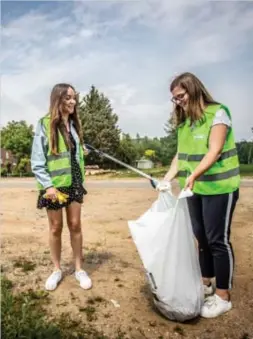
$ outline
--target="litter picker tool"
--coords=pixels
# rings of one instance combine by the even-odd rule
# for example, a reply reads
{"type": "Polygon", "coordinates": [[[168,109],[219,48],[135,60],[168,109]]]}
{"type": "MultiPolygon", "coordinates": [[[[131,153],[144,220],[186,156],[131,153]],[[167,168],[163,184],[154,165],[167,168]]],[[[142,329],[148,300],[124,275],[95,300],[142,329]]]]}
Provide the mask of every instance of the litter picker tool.
{"type": "Polygon", "coordinates": [[[125,163],[106,153],[100,150],[99,150],[88,144],[85,144],[85,147],[89,150],[87,151],[92,151],[99,155],[99,156],[104,157],[132,171],[149,180],[153,188],[156,188],[158,181],[152,177],[152,176],[145,173],[136,168],[125,163]]]}

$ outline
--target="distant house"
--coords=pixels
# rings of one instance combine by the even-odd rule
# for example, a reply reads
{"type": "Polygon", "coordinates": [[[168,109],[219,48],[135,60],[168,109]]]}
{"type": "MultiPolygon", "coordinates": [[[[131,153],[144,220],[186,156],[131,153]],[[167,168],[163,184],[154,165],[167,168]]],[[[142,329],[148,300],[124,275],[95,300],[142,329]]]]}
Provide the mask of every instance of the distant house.
{"type": "Polygon", "coordinates": [[[12,152],[9,151],[3,148],[1,148],[1,155],[0,162],[1,166],[6,166],[9,173],[10,171],[11,173],[11,168],[14,166],[16,166],[17,162],[16,158],[13,156],[12,152]]]}
{"type": "Polygon", "coordinates": [[[151,160],[147,159],[141,159],[137,161],[137,168],[140,169],[149,169],[154,168],[154,164],[151,160]]]}

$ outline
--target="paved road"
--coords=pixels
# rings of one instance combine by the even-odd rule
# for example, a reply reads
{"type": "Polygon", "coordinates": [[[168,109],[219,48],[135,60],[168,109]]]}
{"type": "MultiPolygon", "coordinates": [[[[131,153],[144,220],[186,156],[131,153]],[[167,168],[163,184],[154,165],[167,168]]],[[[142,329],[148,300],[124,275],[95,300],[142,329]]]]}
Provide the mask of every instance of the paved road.
{"type": "MultiPolygon", "coordinates": [[[[151,186],[148,180],[143,180],[97,180],[91,181],[93,180],[88,180],[86,185],[88,190],[88,188],[150,188],[151,186]]],[[[26,180],[18,179],[1,179],[0,182],[0,188],[36,188],[36,184],[34,180],[30,179],[26,180]]],[[[251,179],[242,179],[241,186],[244,187],[253,187],[253,180],[251,179]]]]}
{"type": "MultiPolygon", "coordinates": [[[[98,180],[96,181],[87,181],[86,185],[84,185],[88,187],[86,188],[146,188],[151,187],[149,181],[139,181],[109,180],[98,180]]],[[[0,188],[36,188],[36,182],[33,180],[8,180],[2,179],[0,182],[0,188]]]]}

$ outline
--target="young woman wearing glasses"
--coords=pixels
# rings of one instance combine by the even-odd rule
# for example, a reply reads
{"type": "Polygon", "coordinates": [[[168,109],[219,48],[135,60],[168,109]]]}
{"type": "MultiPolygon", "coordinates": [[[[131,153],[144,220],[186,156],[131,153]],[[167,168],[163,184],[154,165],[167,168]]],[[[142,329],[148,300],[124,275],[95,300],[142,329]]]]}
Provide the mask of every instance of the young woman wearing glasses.
{"type": "Polygon", "coordinates": [[[195,195],[187,199],[194,233],[198,241],[200,263],[206,299],[201,311],[201,315],[206,318],[216,317],[228,311],[233,307],[230,298],[230,290],[232,286],[232,282],[234,263],[234,258],[232,246],[230,242],[230,230],[232,217],[239,195],[240,176],[238,159],[231,119],[231,113],[227,107],[214,100],[202,83],[196,76],[190,73],[184,73],[174,79],[170,86],[170,90],[173,96],[175,122],[177,127],[177,138],[178,144],[177,153],[165,178],[168,183],[177,176],[181,188],[190,188],[195,195]],[[216,277],[216,289],[213,287],[211,279],[216,277]]]}

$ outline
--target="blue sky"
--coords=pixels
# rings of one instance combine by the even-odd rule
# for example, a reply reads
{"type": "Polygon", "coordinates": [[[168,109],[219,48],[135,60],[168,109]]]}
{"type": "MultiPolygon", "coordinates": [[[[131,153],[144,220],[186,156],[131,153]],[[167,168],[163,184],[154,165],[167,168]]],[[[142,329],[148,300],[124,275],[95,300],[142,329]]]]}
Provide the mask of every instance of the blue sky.
{"type": "Polygon", "coordinates": [[[2,65],[1,90],[1,125],[5,125],[7,121],[24,119],[33,124],[47,112],[50,92],[54,84],[62,81],[72,83],[81,93],[86,94],[92,83],[108,96],[116,113],[119,117],[119,125],[123,132],[135,135],[164,136],[163,129],[172,109],[168,88],[173,77],[183,71],[189,71],[198,75],[216,99],[230,107],[237,140],[250,138],[252,134],[250,128],[253,124],[253,112],[250,100],[253,88],[253,2],[233,1],[177,0],[96,1],[2,1],[2,38],[1,61],[2,65]]]}

